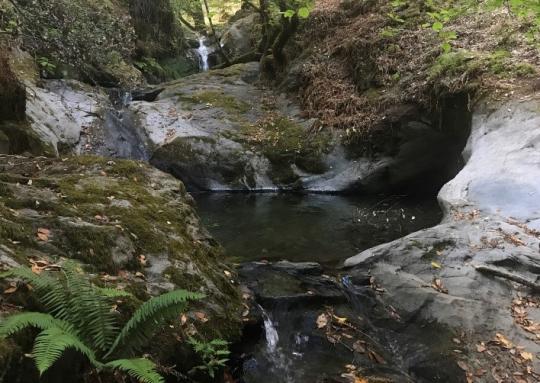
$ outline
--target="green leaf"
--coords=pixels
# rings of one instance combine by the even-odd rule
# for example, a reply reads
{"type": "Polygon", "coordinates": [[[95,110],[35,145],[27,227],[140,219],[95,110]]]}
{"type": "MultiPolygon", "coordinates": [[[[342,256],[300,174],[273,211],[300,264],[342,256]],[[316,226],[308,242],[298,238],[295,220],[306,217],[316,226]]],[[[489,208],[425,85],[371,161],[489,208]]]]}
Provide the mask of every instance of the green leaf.
{"type": "Polygon", "coordinates": [[[443,28],[444,27],[442,23],[438,21],[437,21],[432,24],[432,29],[437,32],[441,31],[443,28]]]}
{"type": "Polygon", "coordinates": [[[57,319],[48,314],[33,312],[28,312],[24,313],[16,314],[8,317],[0,322],[0,339],[14,334],[26,328],[33,327],[42,330],[46,330],[50,328],[57,327],[65,329],[70,329],[70,325],[67,323],[57,319]]]}
{"type": "Polygon", "coordinates": [[[66,350],[72,348],[76,350],[87,357],[92,364],[96,366],[100,366],[100,363],[98,363],[92,350],[88,347],[74,334],[68,332],[63,329],[56,327],[52,327],[42,331],[37,337],[34,344],[33,353],[37,367],[41,375],[46,371],[59,359],[66,350]]]}
{"type": "Polygon", "coordinates": [[[143,383],[164,383],[164,379],[156,370],[156,365],[150,360],[143,358],[137,358],[135,359],[120,359],[108,363],[104,366],[109,368],[123,371],[129,374],[129,375],[143,383]]]}
{"type": "Polygon", "coordinates": [[[451,51],[451,47],[450,43],[446,42],[444,42],[441,46],[442,49],[444,53],[449,53],[451,51]]]}
{"type": "Polygon", "coordinates": [[[183,290],[175,290],[153,298],[145,302],[136,311],[120,332],[106,356],[110,356],[121,343],[125,349],[133,348],[145,343],[154,333],[162,325],[178,316],[185,308],[188,301],[198,300],[204,298],[203,294],[194,293],[183,290]]]}
{"type": "Polygon", "coordinates": [[[292,10],[290,9],[286,11],[283,14],[284,17],[287,18],[292,18],[295,14],[296,13],[292,10]]]}
{"type": "Polygon", "coordinates": [[[301,7],[298,11],[298,16],[303,19],[307,19],[308,18],[310,14],[310,10],[306,7],[301,7]]]}

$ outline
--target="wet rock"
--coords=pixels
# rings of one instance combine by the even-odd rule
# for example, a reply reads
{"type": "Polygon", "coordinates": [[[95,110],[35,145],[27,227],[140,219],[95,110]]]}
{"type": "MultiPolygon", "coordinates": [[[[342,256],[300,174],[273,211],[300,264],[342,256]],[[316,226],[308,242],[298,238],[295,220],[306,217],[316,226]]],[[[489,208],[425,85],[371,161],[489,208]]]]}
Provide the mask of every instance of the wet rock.
{"type": "MultiPolygon", "coordinates": [[[[493,107],[485,106],[474,114],[471,136],[464,152],[466,164],[462,171],[440,191],[439,200],[445,211],[445,218],[440,225],[410,235],[402,239],[370,249],[345,261],[345,265],[353,268],[352,274],[364,274],[367,270],[385,290],[386,301],[413,317],[439,321],[454,328],[472,332],[477,339],[488,341],[498,333],[504,334],[517,345],[534,354],[540,352],[540,347],[512,316],[511,305],[518,291],[525,295],[532,293],[520,281],[536,282],[540,264],[540,235],[535,229],[540,216],[540,152],[537,148],[540,118],[537,101],[513,102],[493,107]]],[[[520,370],[509,362],[497,367],[503,370],[520,370]]],[[[538,368],[536,359],[533,364],[538,368]]]]}
{"type": "Polygon", "coordinates": [[[413,382],[464,382],[464,375],[455,362],[451,349],[455,347],[450,340],[453,335],[444,328],[426,323],[409,323],[401,319],[391,306],[384,305],[369,283],[365,286],[352,286],[348,276],[341,283],[334,277],[324,275],[321,266],[315,263],[296,263],[286,262],[268,263],[256,262],[241,265],[238,271],[250,308],[249,329],[244,340],[234,352],[238,355],[245,355],[240,362],[244,381],[266,383],[278,381],[291,382],[348,382],[356,376],[372,381],[413,382]],[[264,328],[262,334],[254,329],[254,321],[264,328]]]}

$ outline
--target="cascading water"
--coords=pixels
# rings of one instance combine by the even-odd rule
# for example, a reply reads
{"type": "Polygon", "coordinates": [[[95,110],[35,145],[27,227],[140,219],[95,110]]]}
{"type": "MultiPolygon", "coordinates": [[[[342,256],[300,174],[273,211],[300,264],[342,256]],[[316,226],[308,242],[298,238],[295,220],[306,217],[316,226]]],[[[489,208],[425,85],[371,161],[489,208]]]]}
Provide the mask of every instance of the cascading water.
{"type": "Polygon", "coordinates": [[[269,363],[269,369],[274,375],[280,379],[280,383],[293,383],[294,379],[290,371],[291,365],[290,357],[287,356],[279,346],[279,336],[276,325],[268,313],[260,305],[259,307],[263,316],[266,342],[266,348],[264,353],[268,363],[269,363]]]}
{"type": "Polygon", "coordinates": [[[201,71],[207,71],[209,70],[209,66],[208,59],[210,53],[212,53],[210,49],[205,45],[205,41],[204,37],[200,37],[199,40],[199,46],[197,49],[197,53],[199,57],[199,67],[201,71]]]}
{"type": "Polygon", "coordinates": [[[265,333],[267,345],[267,353],[271,354],[275,353],[277,349],[277,345],[279,341],[279,336],[277,330],[274,325],[270,317],[263,308],[259,306],[261,310],[264,322],[265,333]]]}

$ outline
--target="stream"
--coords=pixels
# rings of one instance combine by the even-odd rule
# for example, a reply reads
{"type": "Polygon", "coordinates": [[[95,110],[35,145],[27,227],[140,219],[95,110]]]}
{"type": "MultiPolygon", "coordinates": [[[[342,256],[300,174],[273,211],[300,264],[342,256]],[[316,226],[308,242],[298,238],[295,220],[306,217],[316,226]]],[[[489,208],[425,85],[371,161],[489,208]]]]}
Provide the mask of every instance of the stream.
{"type": "Polygon", "coordinates": [[[350,196],[315,194],[302,195],[279,193],[246,194],[241,193],[204,193],[194,195],[202,221],[212,234],[223,246],[230,261],[237,264],[241,283],[255,296],[250,314],[255,318],[247,323],[243,340],[233,347],[233,370],[236,380],[245,383],[287,383],[350,382],[358,374],[393,382],[449,382],[460,381],[446,353],[448,334],[441,328],[417,321],[401,323],[393,318],[395,314],[381,304],[367,274],[365,284],[355,279],[354,288],[350,283],[350,277],[340,267],[342,260],[361,251],[437,224],[443,216],[435,198],[415,198],[400,196],[350,196]],[[316,325],[325,312],[332,312],[325,318],[347,318],[346,327],[316,325]],[[358,371],[347,371],[346,366],[354,365],[359,367],[358,371]]]}
{"type": "Polygon", "coordinates": [[[317,194],[260,193],[256,194],[232,193],[202,193],[193,195],[198,203],[198,211],[205,225],[214,237],[225,247],[227,256],[236,262],[243,262],[264,260],[273,261],[286,260],[294,262],[317,262],[329,267],[336,266],[347,258],[371,247],[397,239],[417,230],[435,225],[441,220],[442,214],[435,198],[422,199],[399,196],[348,196],[317,194]]]}

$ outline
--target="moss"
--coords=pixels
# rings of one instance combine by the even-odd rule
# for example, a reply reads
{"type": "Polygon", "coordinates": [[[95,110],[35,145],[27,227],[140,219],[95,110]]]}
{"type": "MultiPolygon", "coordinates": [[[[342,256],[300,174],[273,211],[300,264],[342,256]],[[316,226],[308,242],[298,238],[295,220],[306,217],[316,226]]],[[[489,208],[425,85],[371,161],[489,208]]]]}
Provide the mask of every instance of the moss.
{"type": "Polygon", "coordinates": [[[310,173],[319,174],[327,170],[322,157],[330,149],[331,136],[325,132],[311,134],[303,127],[291,119],[278,115],[273,115],[255,125],[243,125],[240,139],[259,150],[269,160],[272,165],[271,177],[280,184],[287,184],[296,182],[298,178],[292,170],[291,165],[295,165],[302,170],[310,173]]]}
{"type": "Polygon", "coordinates": [[[481,63],[476,55],[471,52],[463,50],[459,50],[441,54],[430,69],[429,74],[430,79],[435,79],[446,76],[462,75],[481,69],[481,63]]]}
{"type": "Polygon", "coordinates": [[[206,104],[223,109],[223,110],[232,115],[246,113],[250,109],[250,105],[233,97],[224,93],[226,92],[209,90],[207,91],[201,91],[191,95],[179,95],[179,99],[187,103],[196,104],[206,104]]]}
{"type": "Polygon", "coordinates": [[[60,240],[61,242],[55,244],[60,248],[66,249],[67,254],[70,258],[74,258],[93,266],[98,270],[113,273],[118,270],[118,266],[114,264],[111,255],[111,251],[116,245],[115,239],[118,235],[111,230],[120,230],[118,229],[100,228],[94,226],[90,227],[79,225],[76,226],[67,224],[62,227],[63,234],[60,240]]]}

